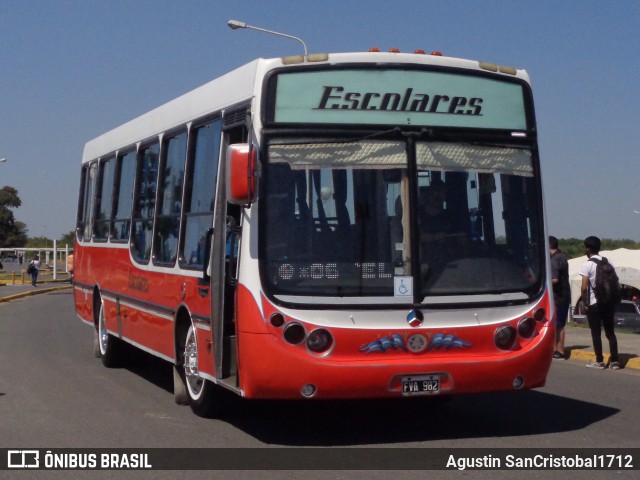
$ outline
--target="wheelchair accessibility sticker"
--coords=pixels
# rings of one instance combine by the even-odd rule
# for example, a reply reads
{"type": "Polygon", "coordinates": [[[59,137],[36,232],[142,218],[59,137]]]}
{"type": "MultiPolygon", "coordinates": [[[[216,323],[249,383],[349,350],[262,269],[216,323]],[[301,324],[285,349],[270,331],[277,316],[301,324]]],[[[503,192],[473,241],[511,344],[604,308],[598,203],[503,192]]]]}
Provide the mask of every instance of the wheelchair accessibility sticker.
{"type": "Polygon", "coordinates": [[[394,297],[409,297],[413,296],[413,277],[409,276],[394,276],[394,297]]]}

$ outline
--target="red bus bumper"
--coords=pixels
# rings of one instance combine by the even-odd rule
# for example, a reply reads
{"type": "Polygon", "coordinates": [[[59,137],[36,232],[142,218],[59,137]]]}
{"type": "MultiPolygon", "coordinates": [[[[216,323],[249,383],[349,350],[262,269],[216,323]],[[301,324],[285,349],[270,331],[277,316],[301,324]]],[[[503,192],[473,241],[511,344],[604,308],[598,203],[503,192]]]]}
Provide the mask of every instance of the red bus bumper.
{"type": "Polygon", "coordinates": [[[404,395],[402,381],[405,377],[429,375],[436,375],[440,380],[439,392],[444,395],[537,388],[544,385],[552,359],[553,345],[548,339],[553,337],[553,328],[546,328],[541,332],[543,337],[533,349],[485,357],[457,359],[449,358],[409,361],[398,359],[369,357],[362,361],[341,362],[288,354],[278,345],[279,339],[271,335],[247,334],[242,339],[241,386],[247,398],[271,398],[292,399],[303,398],[302,389],[307,385],[312,385],[316,393],[312,396],[319,399],[400,397],[404,395]]]}

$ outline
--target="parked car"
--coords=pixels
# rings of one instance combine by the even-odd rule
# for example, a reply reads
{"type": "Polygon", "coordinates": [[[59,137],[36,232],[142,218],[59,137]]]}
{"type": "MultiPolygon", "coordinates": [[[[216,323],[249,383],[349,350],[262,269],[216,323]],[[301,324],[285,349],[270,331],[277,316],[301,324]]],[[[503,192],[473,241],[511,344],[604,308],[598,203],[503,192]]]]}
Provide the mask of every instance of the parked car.
{"type": "Polygon", "coordinates": [[[568,320],[570,323],[583,324],[587,324],[586,316],[583,306],[583,301],[580,299],[577,305],[569,307],[569,316],[568,320]]]}
{"type": "MultiPolygon", "coordinates": [[[[628,300],[623,300],[616,308],[614,318],[615,326],[618,327],[630,329],[637,333],[640,333],[640,308],[635,302],[628,300]]],[[[577,324],[587,324],[586,315],[579,313],[580,309],[573,307],[570,312],[570,321],[571,321],[577,324]]]]}
{"type": "Polygon", "coordinates": [[[640,309],[635,302],[627,300],[623,300],[616,309],[614,319],[616,327],[619,327],[631,329],[636,333],[640,333],[640,309]]]}

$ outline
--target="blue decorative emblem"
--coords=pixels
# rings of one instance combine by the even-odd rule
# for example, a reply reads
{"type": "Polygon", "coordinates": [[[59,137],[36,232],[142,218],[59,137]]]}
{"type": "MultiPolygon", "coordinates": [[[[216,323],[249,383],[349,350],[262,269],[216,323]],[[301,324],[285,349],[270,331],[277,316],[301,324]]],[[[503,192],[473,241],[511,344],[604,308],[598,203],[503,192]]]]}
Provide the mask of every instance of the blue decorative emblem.
{"type": "Polygon", "coordinates": [[[419,354],[435,350],[440,350],[444,351],[452,349],[463,349],[471,347],[471,343],[466,341],[451,334],[447,334],[437,333],[431,337],[429,334],[425,335],[416,333],[406,338],[407,335],[394,334],[374,340],[360,347],[360,351],[368,354],[376,352],[386,352],[392,350],[398,351],[399,350],[419,354]]]}
{"type": "Polygon", "coordinates": [[[407,351],[407,349],[404,343],[404,340],[401,335],[397,334],[393,334],[393,335],[381,338],[373,341],[361,347],[360,351],[367,353],[378,352],[385,352],[391,349],[393,350],[400,349],[407,351]]]}
{"type": "Polygon", "coordinates": [[[427,346],[427,351],[435,349],[446,349],[454,348],[463,349],[472,346],[472,344],[454,336],[450,334],[446,335],[439,333],[434,335],[428,347],[427,346]]]}

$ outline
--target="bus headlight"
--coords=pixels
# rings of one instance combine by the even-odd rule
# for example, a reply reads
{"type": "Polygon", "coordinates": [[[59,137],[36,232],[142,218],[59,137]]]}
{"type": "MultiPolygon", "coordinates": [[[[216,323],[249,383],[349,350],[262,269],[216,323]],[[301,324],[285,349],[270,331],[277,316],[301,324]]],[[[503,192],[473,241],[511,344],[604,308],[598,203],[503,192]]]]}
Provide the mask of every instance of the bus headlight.
{"type": "Polygon", "coordinates": [[[517,330],[519,335],[524,338],[531,338],[535,334],[535,330],[536,322],[532,317],[524,317],[519,321],[517,330]]]}
{"type": "Polygon", "coordinates": [[[311,332],[308,337],[307,341],[307,345],[310,351],[317,353],[322,353],[328,350],[332,346],[333,342],[332,336],[328,330],[322,329],[318,329],[311,332]]]}
{"type": "Polygon", "coordinates": [[[284,317],[281,313],[278,312],[274,313],[270,316],[270,321],[271,325],[277,328],[281,327],[285,322],[285,318],[284,317]]]}
{"type": "Polygon", "coordinates": [[[298,345],[304,341],[306,334],[304,327],[298,323],[290,323],[284,328],[283,335],[284,339],[289,343],[294,345],[298,345]]]}
{"type": "Polygon", "coordinates": [[[499,348],[503,350],[510,350],[514,346],[516,339],[516,330],[513,326],[509,325],[502,325],[495,331],[494,337],[495,345],[499,348]]]}

